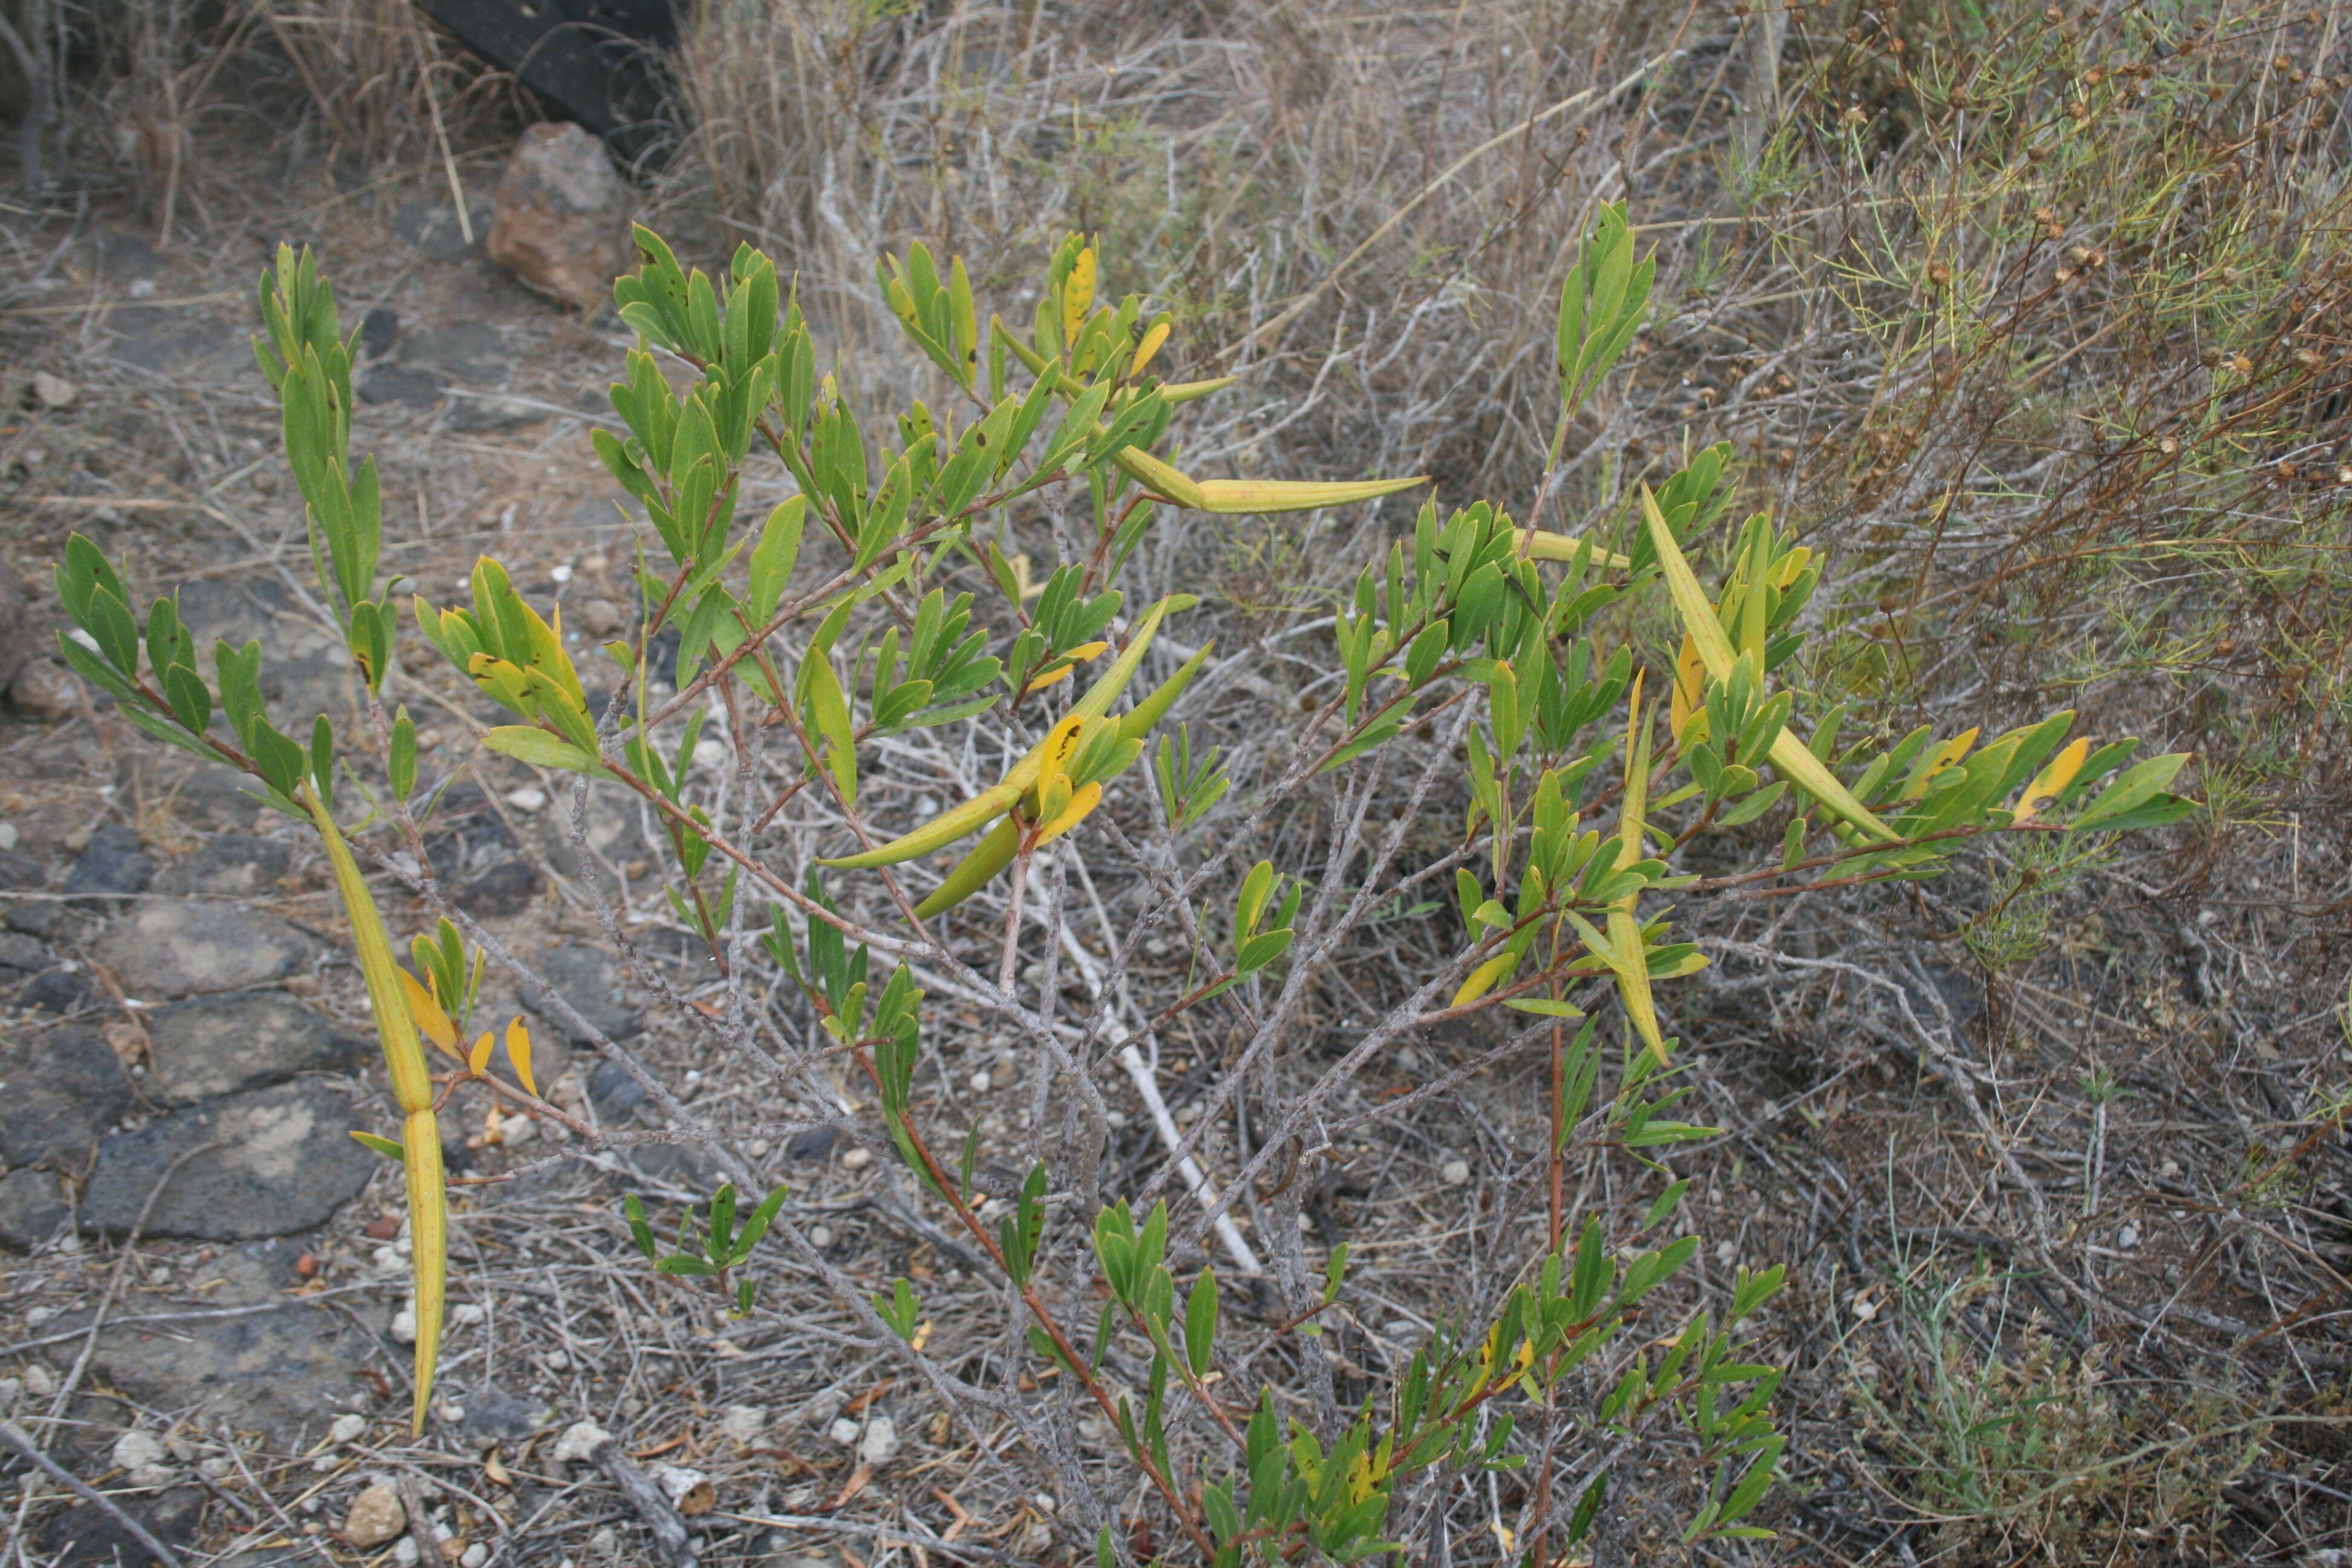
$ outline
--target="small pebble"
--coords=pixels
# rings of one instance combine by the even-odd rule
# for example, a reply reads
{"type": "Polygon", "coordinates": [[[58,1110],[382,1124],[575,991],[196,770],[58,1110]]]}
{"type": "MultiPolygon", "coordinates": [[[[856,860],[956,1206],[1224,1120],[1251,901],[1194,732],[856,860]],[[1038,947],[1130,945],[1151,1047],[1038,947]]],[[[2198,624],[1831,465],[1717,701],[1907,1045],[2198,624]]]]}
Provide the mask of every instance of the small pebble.
{"type": "Polygon", "coordinates": [[[352,1546],[366,1550],[383,1545],[402,1535],[406,1527],[405,1515],[396,1489],[388,1480],[378,1480],[361,1491],[352,1502],[341,1532],[352,1546]]]}
{"type": "Polygon", "coordinates": [[[969,1080],[970,1088],[975,1092],[986,1092],[992,1088],[992,1075],[989,1069],[982,1068],[971,1073],[969,1080]]]}
{"type": "Polygon", "coordinates": [[[479,1304],[473,1302],[462,1302],[450,1309],[450,1319],[456,1324],[468,1326],[478,1325],[487,1320],[487,1310],[479,1304]]]}
{"type": "Polygon", "coordinates": [[[727,745],[716,737],[705,737],[698,742],[691,755],[694,765],[706,768],[715,768],[726,761],[729,752],[727,745]]]}
{"type": "Polygon", "coordinates": [[[467,1546],[457,1560],[461,1568],[482,1568],[488,1560],[488,1548],[484,1543],[477,1542],[467,1546]]]}
{"type": "Polygon", "coordinates": [[[1471,1170],[1467,1161],[1456,1159],[1446,1163],[1441,1170],[1441,1178],[1448,1185],[1464,1185],[1470,1180],[1471,1170]]]}
{"type": "Polygon", "coordinates": [[[2136,1247],[2139,1243],[2140,1236],[2137,1226],[2134,1224],[2126,1224],[2121,1227],[2117,1237],[2117,1244],[2120,1248],[2128,1249],[2136,1247]]]}
{"type": "Polygon", "coordinates": [[[897,1454],[899,1445],[894,1421],[888,1415],[879,1415],[871,1417],[856,1445],[857,1457],[865,1464],[878,1466],[888,1462],[897,1454]]]}
{"type": "Polygon", "coordinates": [[[391,1338],[399,1343],[411,1344],[415,1342],[417,1329],[415,1315],[413,1309],[404,1307],[396,1312],[387,1331],[391,1338]]]}
{"type": "Polygon", "coordinates": [[[569,584],[574,574],[572,566],[567,563],[562,563],[551,568],[550,577],[558,584],[569,584]]]}
{"type": "Polygon", "coordinates": [[[870,1163],[873,1157],[871,1151],[861,1146],[850,1148],[844,1155],[842,1161],[843,1168],[854,1171],[861,1169],[870,1163]]]}
{"type": "Polygon", "coordinates": [[[330,1428],[331,1441],[341,1444],[352,1442],[364,1433],[367,1424],[365,1418],[359,1415],[348,1413],[336,1417],[330,1428]]]}
{"type": "Polygon", "coordinates": [[[419,1546],[413,1537],[403,1535],[393,1546],[392,1552],[393,1560],[398,1568],[415,1568],[421,1554],[419,1546]]]}
{"type": "Polygon", "coordinates": [[[79,397],[79,388],[73,382],[47,372],[37,372],[32,378],[33,390],[38,403],[44,409],[58,409],[68,406],[79,397]]]}
{"type": "Polygon", "coordinates": [[[587,1460],[600,1445],[610,1438],[610,1434],[591,1422],[583,1421],[572,1424],[561,1435],[551,1454],[555,1463],[587,1460]]]}
{"type": "Polygon", "coordinates": [[[829,1227],[823,1225],[817,1225],[810,1227],[807,1233],[808,1240],[812,1246],[820,1249],[830,1247],[835,1238],[829,1227]]]}
{"type": "Polygon", "coordinates": [[[524,785],[508,793],[502,797],[507,804],[526,814],[536,813],[546,805],[548,797],[544,792],[535,785],[524,785]]]}
{"type": "Polygon", "coordinates": [[[845,1447],[856,1444],[860,1435],[858,1423],[855,1419],[845,1416],[835,1420],[828,1428],[828,1436],[835,1443],[845,1447]]]}

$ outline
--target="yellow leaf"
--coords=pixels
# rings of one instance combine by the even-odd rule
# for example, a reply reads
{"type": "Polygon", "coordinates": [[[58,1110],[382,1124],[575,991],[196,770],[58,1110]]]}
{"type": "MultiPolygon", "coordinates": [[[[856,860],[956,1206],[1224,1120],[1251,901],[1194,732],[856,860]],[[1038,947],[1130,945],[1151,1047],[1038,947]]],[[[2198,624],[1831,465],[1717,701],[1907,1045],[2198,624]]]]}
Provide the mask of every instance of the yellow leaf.
{"type": "Polygon", "coordinates": [[[470,1071],[478,1075],[483,1074],[495,1043],[495,1037],[491,1032],[485,1031],[475,1043],[467,1058],[467,1065],[470,1071]]]}
{"type": "Polygon", "coordinates": [[[1172,330],[1171,323],[1163,321],[1150,330],[1139,342],[1128,374],[1132,377],[1141,375],[1147,366],[1169,339],[1172,330]]]}
{"type": "Polygon", "coordinates": [[[1177,505],[1214,514],[1254,515],[1333,506],[1383,496],[1428,482],[1425,476],[1399,479],[1328,482],[1221,480],[1196,481],[1138,447],[1127,447],[1115,453],[1114,460],[1140,482],[1177,505]]]}
{"type": "Polygon", "coordinates": [[[1103,794],[1100,782],[1090,782],[1071,795],[1066,807],[1045,826],[1035,841],[1040,847],[1063,835],[1082,822],[1100,803],[1103,794]]]}
{"type": "Polygon", "coordinates": [[[529,1034],[520,1016],[516,1016],[507,1027],[506,1041],[509,1058],[518,1081],[525,1091],[536,1097],[537,1093],[531,1065],[531,1047],[529,1034]]]}
{"type": "Polygon", "coordinates": [[[397,972],[407,1002],[410,1016],[418,1028],[438,1047],[456,1056],[457,1031],[454,1024],[428,988],[404,968],[397,972]]]}
{"type": "Polygon", "coordinates": [[[1062,307],[1063,341],[1066,351],[1073,344],[1091,309],[1097,285],[1097,260],[1094,249],[1089,246],[1080,251],[1066,281],[1062,307]]]}
{"type": "MultiPolygon", "coordinates": [[[[1514,529],[1512,532],[1515,544],[1533,559],[1566,562],[1573,560],[1584,542],[1578,538],[1548,531],[1514,529]]],[[[1593,548],[1587,558],[1593,563],[1610,569],[1622,570],[1631,565],[1629,557],[1593,548]]]]}
{"type": "Polygon", "coordinates": [[[1676,663],[1670,704],[1670,729],[1679,747],[1696,744],[1701,737],[1686,737],[1685,731],[1691,717],[1703,711],[1705,668],[1694,640],[1687,634],[1683,641],[1676,663]]]}
{"type": "MultiPolygon", "coordinates": [[[[1646,484],[1641,492],[1646,520],[1672,598],[1708,675],[1718,680],[1727,679],[1736,658],[1717,616],[1701,589],[1646,484]]],[[[1792,784],[1856,827],[1887,841],[1899,841],[1899,836],[1867,809],[1790,731],[1784,729],[1769,748],[1769,761],[1792,784]]]]}
{"type": "MultiPolygon", "coordinates": [[[[1630,893],[1610,908],[1608,930],[1622,1000],[1631,1023],[1662,1065],[1668,1059],[1656,1016],[1645,952],[1636,911],[1639,892],[1630,893]]],[[[1640,721],[1644,671],[1637,673],[1629,700],[1625,780],[1618,865],[1631,865],[1643,858],[1647,786],[1651,758],[1650,727],[1640,721]]]]}
{"type": "Polygon", "coordinates": [[[1515,970],[1518,955],[1506,952],[1490,959],[1475,970],[1454,994],[1450,1006],[1459,1008],[1477,1000],[1491,991],[1515,970]]]}
{"type": "Polygon", "coordinates": [[[401,1142],[411,1226],[415,1334],[413,1367],[412,1436],[421,1435],[429,1405],[446,1302],[446,1193],[430,1074],[405,999],[380,913],[338,824],[321,801],[306,787],[299,793],[328,854],[349,925],[353,951],[365,982],[396,1101],[405,1112],[401,1142]]]}
{"type": "Polygon", "coordinates": [[[1916,780],[1902,797],[1907,801],[1919,799],[1927,794],[1934,779],[1941,773],[1956,765],[1966,757],[1980,732],[1979,728],[1971,728],[1941,745],[1932,753],[1927,764],[1919,770],[1916,780]]]}
{"type": "Polygon", "coordinates": [[[2021,796],[2013,813],[2013,821],[2020,822],[2030,820],[2042,805],[2063,792],[2080,771],[2090,752],[2090,742],[2088,737],[2080,737],[2063,749],[2030,784],[2021,796]]]}
{"type": "Polygon", "coordinates": [[[1069,677],[1077,664],[1090,661],[1108,649],[1108,644],[1104,641],[1094,641],[1073,648],[1065,656],[1071,661],[1032,680],[1025,689],[1033,692],[1051,686],[1069,677]]]}

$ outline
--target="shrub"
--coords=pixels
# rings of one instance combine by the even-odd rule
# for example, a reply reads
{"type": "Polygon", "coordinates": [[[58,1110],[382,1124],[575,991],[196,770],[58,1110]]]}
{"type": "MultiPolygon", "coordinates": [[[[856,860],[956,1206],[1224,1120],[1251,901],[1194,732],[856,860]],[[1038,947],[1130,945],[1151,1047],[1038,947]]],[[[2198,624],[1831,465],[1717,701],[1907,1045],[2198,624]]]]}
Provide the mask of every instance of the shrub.
{"type": "MultiPolygon", "coordinates": [[[[959,1372],[932,1357],[915,1279],[870,1294],[813,1248],[782,1189],[737,1225],[751,1164],[636,1057],[569,1015],[730,1178],[667,1257],[633,1197],[628,1229],[656,1269],[721,1312],[766,1313],[751,1268],[769,1237],[791,1251],[956,1411],[1008,1424],[1048,1467],[1102,1561],[1168,1549],[1223,1564],[1386,1551],[1462,1479],[1532,1465],[1518,1526],[1493,1525],[1540,1560],[1587,1535],[1637,1449],[1700,1479],[1684,1538],[1748,1537],[1783,1447],[1771,1411],[1780,1375],[1738,1340],[1782,1273],[1744,1269],[1715,1309],[1666,1290],[1701,1244],[1671,1226],[1684,1190],[1661,1158],[1699,1137],[1657,989],[1706,963],[1667,919],[1675,899],[1750,899],[1934,876],[1970,840],[1997,833],[2071,843],[2184,816],[2168,787],[2185,760],[2073,738],[2065,712],[1978,745],[1978,731],[1842,742],[1842,711],[1798,714],[1802,691],[1774,687],[1803,641],[1822,563],[1759,515],[1727,528],[1727,447],[1569,534],[1541,528],[1579,401],[1609,374],[1646,312],[1651,279],[1620,209],[1602,210],[1562,291],[1555,352],[1561,399],[1550,474],[1525,514],[1425,503],[1337,605],[1296,731],[1237,777],[1176,713],[1205,683],[1248,676],[1267,651],[1173,647],[1192,595],[1143,545],[1173,510],[1243,516],[1355,504],[1418,487],[1419,479],[1263,481],[1188,475],[1170,436],[1185,407],[1224,383],[1167,384],[1150,374],[1174,323],[1134,296],[1108,302],[1095,247],[1071,235],[1054,250],[1024,330],[981,314],[961,260],[886,257],[877,281],[943,394],[868,439],[767,256],[743,247],[720,278],[687,270],[649,230],[615,300],[637,337],[596,451],[646,513],[638,625],[593,655],[614,694],[595,703],[558,613],[541,617],[493,560],[474,568],[470,608],[413,602],[421,636],[505,713],[481,743],[537,768],[568,773],[580,832],[593,789],[627,792],[662,825],[672,910],[725,978],[725,1005],[680,1005],[698,1038],[757,1065],[799,1126],[833,1124],[902,1165],[954,1238],[1001,1277],[1013,1355],[959,1372]],[[1349,1246],[1309,1258],[1299,1230],[1306,1173],[1351,1128],[1331,1096],[1379,1055],[1469,1019],[1496,1030],[1494,1049],[1392,1107],[1525,1052],[1543,1060],[1550,1131],[1543,1239],[1475,1280],[1411,1355],[1338,1377],[1322,1339],[1349,1321],[1349,1246]],[[919,1080],[949,1025],[932,997],[996,1018],[1029,1054],[1034,1079],[1024,1176],[989,1180],[981,1125],[949,1126],[919,1080]],[[1376,924],[1418,921],[1424,961],[1301,1092],[1255,1089],[1313,985],[1376,924]],[[1167,1110],[1148,1058],[1176,1026],[1213,1020],[1237,1042],[1184,1127],[1167,1110]],[[1154,1173],[1112,1170],[1101,1071],[1117,1061],[1151,1111],[1166,1156],[1154,1173]],[[1094,898],[1097,854],[1133,880],[1143,912],[1093,952],[1070,931],[1071,894],[1094,898]],[[1613,1163],[1656,1187],[1643,1226],[1611,1236],[1570,1195],[1613,1163]],[[1161,931],[1191,948],[1191,975],[1147,1003],[1138,952],[1161,931]],[[827,1043],[809,1051],[761,1024],[769,979],[827,1043]],[[775,464],[793,490],[752,526],[738,521],[746,482],[775,464]],[[1078,1456],[1061,1423],[1090,1408],[1116,1463],[1078,1456]],[[1467,819],[1433,824],[1432,792],[1467,773],[1467,819]],[[871,1110],[845,1109],[819,1058],[854,1065],[871,1110]],[[714,717],[731,777],[696,761],[714,717]],[[1065,1001],[1063,957],[1078,969],[1088,1006],[1065,1001]],[[1041,577],[1015,533],[1052,547],[1041,577]],[[1286,868],[1250,850],[1278,832],[1286,868]],[[1712,591],[1690,558],[1722,557],[1712,591]]],[[[384,693],[402,670],[374,465],[350,462],[351,343],[310,259],[284,250],[263,283],[258,358],[278,391],[320,589],[366,684],[364,732],[279,730],[259,695],[260,646],[215,647],[209,681],[168,596],[138,619],[118,572],[78,537],[58,570],[69,661],[144,731],[251,774],[261,798],[315,826],[333,860],[404,1122],[400,1141],[362,1136],[404,1166],[415,1228],[418,1430],[436,1352],[444,1227],[436,1108],[461,1086],[599,1146],[598,1131],[538,1096],[520,1028],[507,1042],[517,1082],[490,1074],[491,1034],[460,1052],[485,961],[568,1016],[543,982],[443,896],[425,851],[414,724],[384,693]],[[352,845],[440,916],[399,970],[352,845]]],[[[609,907],[606,932],[654,977],[609,907]]]]}

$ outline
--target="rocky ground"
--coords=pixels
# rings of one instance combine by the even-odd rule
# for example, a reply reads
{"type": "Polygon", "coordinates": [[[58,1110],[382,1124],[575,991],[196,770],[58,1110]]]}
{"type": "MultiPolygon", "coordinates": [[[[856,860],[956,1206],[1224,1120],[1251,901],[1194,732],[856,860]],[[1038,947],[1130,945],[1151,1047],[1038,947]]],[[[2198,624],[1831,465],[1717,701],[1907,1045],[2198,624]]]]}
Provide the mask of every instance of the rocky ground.
{"type": "MultiPolygon", "coordinates": [[[[456,1193],[451,1322],[431,1432],[408,1442],[407,1258],[396,1172],[346,1134],[394,1126],[364,1002],[316,840],[211,771],[157,747],[89,699],[47,651],[61,620],[47,572],[70,531],[93,534],[147,595],[173,588],[198,642],[261,640],[274,709],[354,719],[345,658],[305,605],[309,564],[268,392],[248,350],[252,280],[281,239],[317,247],[363,338],[355,447],[375,452],[397,507],[387,554],[428,595],[445,600],[487,546],[589,635],[616,630],[628,595],[625,520],[585,437],[626,337],[616,324],[525,289],[488,257],[496,163],[469,165],[467,220],[444,189],[355,186],[288,169],[284,221],[208,247],[159,248],[135,209],[15,220],[46,261],[9,289],[1,324],[12,408],[0,435],[0,550],[18,574],[0,585],[0,1410],[110,1506],[31,1483],[1,1527],[36,1561],[63,1567],[147,1560],[121,1519],[138,1521],[187,1563],[637,1563],[665,1548],[639,1532],[648,1509],[688,1519],[704,1561],[840,1562],[831,1546],[878,1523],[811,1535],[793,1517],[858,1490],[912,1444],[872,1368],[842,1379],[782,1341],[738,1334],[624,1268],[618,1188],[681,1200],[709,1186],[695,1158],[659,1146],[456,1193]]],[[[484,765],[429,673],[402,694],[418,709],[427,768],[454,771],[430,847],[446,884],[611,1037],[667,1052],[570,889],[583,858],[535,777],[484,765]]],[[[820,1137],[759,1152],[810,1202],[839,1207],[838,1245],[852,1248],[876,1219],[866,1160],[820,1137]]],[[[643,1092],[615,1070],[573,1060],[560,1026],[534,1020],[538,1077],[555,1100],[607,1128],[633,1121],[643,1092]]],[[[444,1121],[461,1182],[535,1159],[532,1122],[486,1125],[478,1108],[444,1121]]],[[[599,819],[586,854],[656,918],[635,820],[599,819]]],[[[529,1014],[493,975],[478,1016],[529,1014]]],[[[1021,1512],[989,1525],[1001,1542],[1036,1526],[1021,1512]]],[[[961,1529],[951,1502],[912,1532],[961,1529]]],[[[395,906],[386,915],[404,935],[422,915],[395,906]]]]}

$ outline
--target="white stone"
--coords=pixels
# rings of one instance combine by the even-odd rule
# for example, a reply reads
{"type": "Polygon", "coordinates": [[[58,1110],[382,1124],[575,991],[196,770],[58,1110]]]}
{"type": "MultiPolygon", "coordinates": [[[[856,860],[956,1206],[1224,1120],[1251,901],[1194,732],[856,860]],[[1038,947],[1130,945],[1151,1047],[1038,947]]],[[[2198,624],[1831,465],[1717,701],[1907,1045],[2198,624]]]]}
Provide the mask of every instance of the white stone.
{"type": "Polygon", "coordinates": [[[877,1415],[871,1417],[856,1446],[857,1458],[864,1463],[878,1466],[888,1462],[898,1450],[898,1438],[894,1421],[888,1415],[877,1415]]]}
{"type": "Polygon", "coordinates": [[[558,584],[566,584],[571,581],[574,574],[572,566],[568,563],[560,563],[551,569],[550,577],[558,584]]]}
{"type": "Polygon", "coordinates": [[[167,1486],[178,1473],[167,1462],[168,1451],[162,1440],[152,1434],[133,1430],[124,1434],[113,1446],[110,1456],[113,1464],[129,1473],[132,1485],[142,1488],[167,1486]]]}
{"type": "Polygon", "coordinates": [[[475,1542],[467,1546],[458,1559],[460,1568],[481,1568],[488,1562],[489,1552],[486,1543],[475,1542]]]}
{"type": "Polygon", "coordinates": [[[852,1148],[844,1154],[842,1161],[843,1168],[854,1171],[861,1169],[870,1163],[873,1157],[871,1151],[861,1146],[852,1148]]]}
{"type": "Polygon", "coordinates": [[[330,1441],[340,1444],[352,1442],[363,1434],[367,1426],[366,1418],[359,1415],[347,1413],[335,1418],[330,1428],[330,1441]]]}
{"type": "Polygon", "coordinates": [[[835,1239],[834,1234],[828,1226],[820,1224],[812,1226],[807,1232],[807,1238],[812,1246],[821,1249],[831,1246],[835,1239]]]}
{"type": "Polygon", "coordinates": [[[698,741],[692,752],[692,762],[697,767],[716,768],[727,760],[729,753],[728,746],[717,737],[705,737],[698,741]]]}
{"type": "Polygon", "coordinates": [[[827,1436],[835,1443],[845,1447],[856,1445],[860,1436],[860,1429],[857,1422],[852,1418],[845,1416],[834,1421],[827,1429],[827,1436]]]}
{"type": "Polygon", "coordinates": [[[607,1525],[599,1529],[593,1534],[588,1544],[591,1552],[599,1555],[609,1558],[616,1552],[618,1544],[617,1532],[607,1525]]]}
{"type": "Polygon", "coordinates": [[[405,1344],[415,1344],[417,1335],[417,1321],[413,1308],[404,1307],[395,1313],[387,1331],[394,1342],[405,1344]]]}
{"type": "Polygon", "coordinates": [[[546,805],[548,798],[544,791],[534,785],[526,784],[508,793],[502,797],[507,804],[526,814],[535,814],[546,805]]]}
{"type": "Polygon", "coordinates": [[[19,831],[13,822],[0,821],[0,852],[12,851],[16,848],[19,840],[19,831]]]}
{"type": "Polygon", "coordinates": [[[2134,1248],[2139,1244],[2140,1233],[2136,1224],[2126,1223],[2120,1229],[2117,1238],[2118,1247],[2125,1249],[2134,1248]]]}
{"type": "Polygon", "coordinates": [[[394,1543],[392,1551],[393,1560],[399,1568],[415,1568],[421,1555],[420,1548],[413,1537],[404,1535],[394,1543]]]}
{"type": "Polygon", "coordinates": [[[451,1321],[457,1325],[466,1326],[479,1325],[487,1320],[487,1310],[482,1305],[473,1302],[463,1302],[453,1307],[450,1311],[451,1321]]]}
{"type": "Polygon", "coordinates": [[[1441,1178],[1448,1185],[1464,1185],[1470,1180],[1471,1169],[1466,1161],[1456,1159],[1446,1163],[1441,1170],[1441,1178]]]}
{"type": "Polygon", "coordinates": [[[985,1068],[971,1072],[968,1084],[973,1092],[980,1093],[987,1092],[992,1088],[992,1075],[990,1070],[985,1068]]]}
{"type": "Polygon", "coordinates": [[[44,1364],[37,1361],[26,1363],[22,1374],[23,1386],[26,1394],[37,1398],[46,1398],[54,1394],[57,1387],[54,1373],[44,1364]]]}
{"type": "Polygon", "coordinates": [[[63,408],[71,405],[79,395],[79,387],[71,381],[47,372],[37,372],[31,380],[37,402],[45,409],[63,408]]]}
{"type": "Polygon", "coordinates": [[[688,1495],[709,1479],[704,1472],[688,1468],[673,1466],[662,1466],[656,1470],[656,1479],[673,1505],[680,1503],[688,1495]]]}
{"type": "Polygon", "coordinates": [[[583,1420],[569,1426],[560,1436],[552,1454],[555,1463],[587,1461],[597,1447],[612,1437],[609,1433],[591,1422],[583,1420]]]}
{"type": "Polygon", "coordinates": [[[730,1405],[723,1413],[719,1426],[721,1434],[739,1447],[751,1447],[760,1445],[768,1423],[769,1412],[766,1406],[730,1405]]]}

